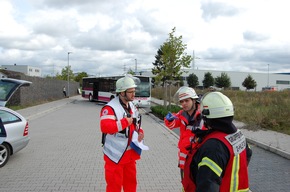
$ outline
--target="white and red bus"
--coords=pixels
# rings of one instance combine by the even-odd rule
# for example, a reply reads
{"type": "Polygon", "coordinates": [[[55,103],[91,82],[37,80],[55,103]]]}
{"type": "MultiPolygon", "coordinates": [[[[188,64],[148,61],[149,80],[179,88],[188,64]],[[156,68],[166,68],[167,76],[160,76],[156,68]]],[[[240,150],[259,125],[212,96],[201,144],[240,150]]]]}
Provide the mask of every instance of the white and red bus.
{"type": "MultiPolygon", "coordinates": [[[[107,77],[84,77],[83,79],[82,90],[82,97],[85,98],[89,99],[91,101],[109,102],[112,98],[116,97],[116,81],[120,78],[125,76],[109,76],[107,77]]],[[[147,76],[138,75],[134,75],[132,76],[136,77],[140,79],[140,84],[138,84],[136,90],[135,99],[133,102],[136,106],[143,107],[150,106],[151,98],[151,78],[147,76]]]]}

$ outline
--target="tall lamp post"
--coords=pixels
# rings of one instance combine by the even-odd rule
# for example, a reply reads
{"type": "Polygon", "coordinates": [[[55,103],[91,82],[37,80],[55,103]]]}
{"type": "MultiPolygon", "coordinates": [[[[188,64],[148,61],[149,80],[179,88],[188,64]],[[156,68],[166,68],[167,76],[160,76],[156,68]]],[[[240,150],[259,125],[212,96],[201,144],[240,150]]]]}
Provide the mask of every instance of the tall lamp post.
{"type": "Polygon", "coordinates": [[[269,63],[268,65],[268,73],[267,84],[268,89],[269,87],[269,63]]]}
{"type": "Polygon", "coordinates": [[[68,52],[68,60],[67,73],[67,95],[69,98],[69,92],[70,94],[69,89],[69,54],[73,53],[72,52],[68,52]]]}
{"type": "Polygon", "coordinates": [[[135,75],[137,75],[137,59],[135,59],[135,75]]]}

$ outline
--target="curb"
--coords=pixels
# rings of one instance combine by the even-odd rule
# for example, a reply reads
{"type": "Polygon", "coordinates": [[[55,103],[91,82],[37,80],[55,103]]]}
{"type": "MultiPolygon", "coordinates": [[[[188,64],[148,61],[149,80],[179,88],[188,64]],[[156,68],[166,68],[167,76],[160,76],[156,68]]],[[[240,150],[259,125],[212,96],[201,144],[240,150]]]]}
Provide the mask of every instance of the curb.
{"type": "Polygon", "coordinates": [[[256,141],[250,138],[246,138],[247,141],[251,144],[256,145],[256,146],[261,148],[267,151],[269,151],[278,155],[282,157],[290,160],[290,155],[289,153],[277,148],[273,147],[261,142],[256,141]]]}
{"type": "Polygon", "coordinates": [[[32,120],[39,117],[44,116],[44,115],[59,109],[65,105],[69,104],[70,103],[74,102],[78,99],[70,98],[72,99],[65,99],[65,101],[61,100],[58,100],[50,102],[43,104],[39,104],[43,106],[41,109],[36,109],[40,106],[39,105],[33,106],[31,107],[18,110],[16,111],[19,113],[27,119],[27,121],[32,120]]]}

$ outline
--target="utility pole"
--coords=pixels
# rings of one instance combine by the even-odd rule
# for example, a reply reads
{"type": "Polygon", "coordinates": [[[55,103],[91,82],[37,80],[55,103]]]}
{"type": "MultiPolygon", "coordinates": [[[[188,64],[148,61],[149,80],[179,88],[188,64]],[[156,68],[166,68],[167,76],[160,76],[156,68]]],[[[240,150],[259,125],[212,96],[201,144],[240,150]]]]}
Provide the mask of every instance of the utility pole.
{"type": "Polygon", "coordinates": [[[69,92],[70,94],[69,89],[69,54],[73,52],[68,52],[68,60],[67,73],[67,84],[68,88],[67,89],[67,95],[69,98],[69,92]]]}
{"type": "Polygon", "coordinates": [[[192,65],[194,71],[195,68],[195,53],[193,49],[193,56],[192,65]]]}
{"type": "Polygon", "coordinates": [[[268,73],[267,84],[268,89],[269,87],[269,63],[268,65],[268,73]]]}
{"type": "Polygon", "coordinates": [[[135,75],[137,75],[137,59],[135,59],[135,75]]]}

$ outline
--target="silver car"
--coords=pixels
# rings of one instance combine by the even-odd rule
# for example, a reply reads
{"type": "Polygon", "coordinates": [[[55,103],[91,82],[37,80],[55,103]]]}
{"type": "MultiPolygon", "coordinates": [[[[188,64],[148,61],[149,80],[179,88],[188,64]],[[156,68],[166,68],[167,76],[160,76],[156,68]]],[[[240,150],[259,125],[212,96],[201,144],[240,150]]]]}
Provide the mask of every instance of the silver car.
{"type": "Polygon", "coordinates": [[[0,168],[4,166],[9,160],[10,156],[24,148],[28,144],[30,139],[28,133],[28,122],[23,116],[16,112],[6,107],[5,106],[8,101],[18,88],[22,86],[29,86],[32,82],[21,80],[8,78],[0,79],[0,168]]]}

